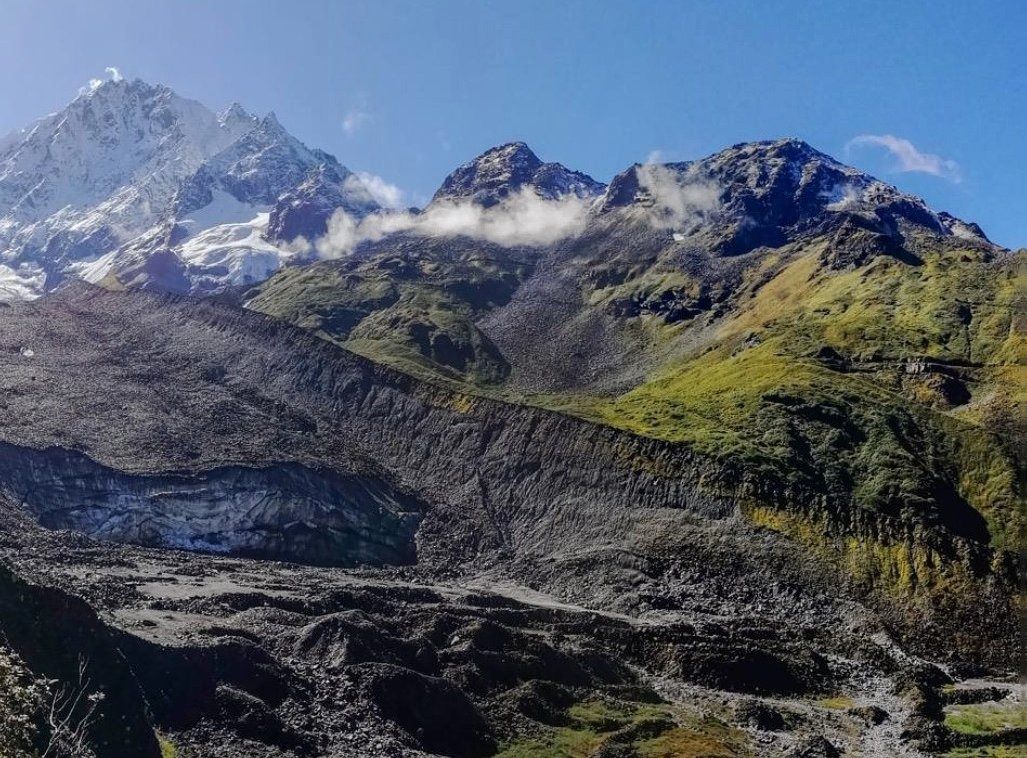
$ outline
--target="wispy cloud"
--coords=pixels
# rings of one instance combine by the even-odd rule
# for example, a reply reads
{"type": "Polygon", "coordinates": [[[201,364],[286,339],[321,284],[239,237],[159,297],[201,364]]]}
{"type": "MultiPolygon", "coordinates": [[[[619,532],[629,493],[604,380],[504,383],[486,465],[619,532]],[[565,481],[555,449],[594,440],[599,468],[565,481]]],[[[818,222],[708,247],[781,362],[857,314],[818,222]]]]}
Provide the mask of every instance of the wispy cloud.
{"type": "Polygon", "coordinates": [[[693,167],[684,170],[674,169],[662,162],[662,155],[658,150],[649,154],[646,162],[636,170],[640,187],[647,192],[653,203],[647,209],[650,222],[656,227],[684,232],[720,208],[721,187],[707,177],[699,175],[693,167]]]}
{"type": "Polygon", "coordinates": [[[352,136],[364,126],[372,121],[372,115],[363,109],[351,109],[345,115],[343,119],[342,126],[344,131],[347,135],[352,136]]]}
{"type": "Polygon", "coordinates": [[[106,67],[105,72],[108,79],[95,78],[91,78],[87,84],[79,89],[79,94],[82,95],[91,93],[97,90],[107,80],[118,82],[122,81],[123,77],[118,68],[112,66],[106,67]]]}
{"type": "Polygon", "coordinates": [[[887,150],[896,160],[896,170],[903,172],[912,172],[925,173],[955,182],[961,181],[961,171],[957,162],[937,155],[920,151],[914,144],[907,139],[888,134],[881,135],[863,134],[853,138],[846,143],[845,149],[848,156],[854,148],[869,147],[878,147],[887,150]]]}
{"type": "Polygon", "coordinates": [[[379,176],[363,171],[355,173],[356,178],[378,204],[388,209],[398,209],[404,207],[406,196],[402,189],[379,176]]]}
{"type": "Polygon", "coordinates": [[[91,93],[95,91],[103,84],[104,80],[97,78],[93,78],[84,86],[79,88],[79,94],[82,95],[91,93]]]}
{"type": "Polygon", "coordinates": [[[363,242],[376,241],[395,233],[407,233],[425,237],[469,237],[505,246],[537,246],[546,245],[579,234],[585,227],[589,202],[572,195],[556,200],[547,200],[539,197],[528,187],[497,205],[485,208],[471,201],[449,201],[430,205],[421,213],[399,211],[376,213],[359,220],[339,209],[330,219],[327,234],[315,242],[314,247],[321,258],[335,258],[346,256],[363,242]]]}

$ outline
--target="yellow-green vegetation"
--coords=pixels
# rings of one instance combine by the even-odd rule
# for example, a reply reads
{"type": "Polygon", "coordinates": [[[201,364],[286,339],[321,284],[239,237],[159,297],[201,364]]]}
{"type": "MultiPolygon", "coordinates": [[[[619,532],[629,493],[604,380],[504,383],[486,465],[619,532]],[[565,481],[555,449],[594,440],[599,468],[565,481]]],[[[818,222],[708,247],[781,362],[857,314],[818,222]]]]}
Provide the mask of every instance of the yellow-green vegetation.
{"type": "Polygon", "coordinates": [[[597,285],[587,296],[589,304],[597,305],[623,299],[636,299],[640,302],[670,290],[696,299],[700,294],[700,286],[696,280],[678,271],[665,269],[659,270],[639,264],[633,269],[612,272],[607,276],[614,281],[604,281],[602,269],[593,272],[593,276],[598,278],[597,285]]]}
{"type": "Polygon", "coordinates": [[[944,754],[945,758],[1027,758],[1027,745],[1013,745],[1009,746],[990,746],[974,748],[955,748],[944,754]]]}
{"type": "Polygon", "coordinates": [[[583,401],[581,413],[640,434],[687,443],[710,454],[733,456],[756,468],[769,467],[793,478],[804,476],[820,489],[850,491],[859,505],[875,512],[938,499],[938,488],[947,486],[984,516],[995,546],[1012,546],[1027,526],[1011,440],[994,416],[1013,416],[1024,393],[1023,334],[1016,322],[1017,282],[1023,279],[1016,259],[997,266],[978,251],[946,247],[924,254],[918,265],[882,256],[855,270],[838,272],[821,265],[821,247],[790,250],[790,259],[777,274],[747,297],[700,350],[661,369],[639,387],[616,398],[583,401]],[[937,382],[968,383],[974,402],[951,411],[930,380],[938,378],[913,363],[926,358],[956,367],[937,382]]]}
{"type": "Polygon", "coordinates": [[[1012,267],[1000,268],[987,261],[980,251],[953,249],[925,253],[919,266],[882,256],[854,271],[820,276],[811,281],[811,293],[798,315],[831,346],[858,359],[921,356],[939,360],[990,363],[1004,363],[1018,338],[1010,333],[1015,277],[1012,267]]]}
{"type": "Polygon", "coordinates": [[[657,737],[647,740],[642,740],[635,744],[636,754],[644,758],[729,758],[754,755],[741,732],[713,719],[692,720],[689,725],[672,729],[657,737]]]}
{"type": "Polygon", "coordinates": [[[1015,700],[950,706],[946,709],[945,725],[958,732],[968,734],[990,734],[1008,729],[1027,728],[1027,709],[1021,701],[1015,700]]]}
{"type": "Polygon", "coordinates": [[[833,710],[845,710],[853,707],[854,702],[852,698],[848,696],[839,695],[821,699],[816,702],[819,706],[833,710]]]}
{"type": "Polygon", "coordinates": [[[549,729],[545,736],[505,744],[497,755],[503,758],[585,758],[596,755],[608,744],[624,745],[632,750],[632,754],[647,758],[729,758],[752,755],[744,733],[728,726],[719,720],[687,713],[677,707],[601,700],[593,700],[575,704],[566,711],[570,724],[564,727],[549,729]]]}
{"type": "Polygon", "coordinates": [[[859,586],[866,591],[876,591],[897,600],[909,599],[920,592],[937,593],[967,589],[972,581],[964,566],[946,561],[932,549],[906,540],[884,541],[851,536],[832,538],[826,516],[811,516],[766,506],[746,505],[742,510],[751,523],[786,535],[808,547],[818,558],[836,565],[859,586]]]}
{"type": "Polygon", "coordinates": [[[326,262],[309,267],[286,269],[248,294],[249,307],[306,328],[363,356],[425,379],[442,379],[486,385],[501,381],[508,368],[499,352],[473,322],[486,311],[507,301],[530,267],[511,256],[499,256],[472,242],[438,244],[424,239],[416,245],[405,246],[365,259],[326,262]]]}
{"type": "Polygon", "coordinates": [[[554,731],[548,739],[529,740],[511,743],[503,747],[497,754],[497,758],[537,758],[541,756],[549,756],[553,758],[585,758],[594,754],[602,744],[601,736],[590,730],[584,729],[561,728],[554,731]]]}
{"type": "Polygon", "coordinates": [[[680,442],[687,442],[711,453],[731,452],[743,447],[755,448],[754,441],[747,439],[745,424],[758,409],[765,394],[774,391],[784,391],[799,394],[811,391],[817,371],[816,367],[799,367],[775,350],[773,344],[765,344],[736,353],[729,348],[711,351],[681,366],[673,368],[636,389],[608,403],[598,404],[598,413],[608,423],[626,427],[637,433],[680,442]]]}
{"type": "MultiPolygon", "coordinates": [[[[979,249],[962,249],[957,243],[922,243],[918,262],[881,256],[856,269],[837,271],[824,264],[824,244],[780,250],[770,266],[757,263],[734,307],[687,352],[664,364],[637,388],[613,398],[582,398],[575,412],[639,434],[677,442],[735,464],[749,476],[766,477],[815,492],[832,504],[852,502],[839,524],[828,509],[773,502],[743,503],[743,511],[753,522],[799,540],[862,589],[912,614],[948,614],[953,635],[962,635],[956,608],[975,605],[983,584],[980,571],[903,530],[882,530],[872,524],[901,514],[944,524],[950,531],[1013,552],[1027,534],[1027,502],[1022,487],[1025,459],[1016,442],[1027,421],[1025,254],[993,261],[979,249]]],[[[689,325],[675,327],[687,336],[689,325]]]]}
{"type": "Polygon", "coordinates": [[[174,743],[167,737],[161,734],[157,734],[158,743],[160,748],[161,758],[175,758],[179,755],[177,749],[174,743]]]}

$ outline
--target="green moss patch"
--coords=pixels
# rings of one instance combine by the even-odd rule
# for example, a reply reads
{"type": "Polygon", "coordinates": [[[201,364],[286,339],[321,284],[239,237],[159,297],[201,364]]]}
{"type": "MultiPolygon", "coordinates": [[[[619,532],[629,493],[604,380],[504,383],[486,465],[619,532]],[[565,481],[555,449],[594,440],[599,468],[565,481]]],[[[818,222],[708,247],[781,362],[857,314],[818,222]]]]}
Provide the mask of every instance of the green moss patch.
{"type": "Polygon", "coordinates": [[[691,715],[671,706],[630,703],[602,700],[589,700],[572,705],[567,711],[570,722],[569,726],[547,730],[546,735],[508,742],[497,755],[503,758],[537,758],[541,756],[556,758],[587,758],[598,754],[606,747],[617,745],[642,758],[661,758],[682,757],[728,758],[751,755],[744,733],[712,718],[691,715]]]}
{"type": "Polygon", "coordinates": [[[1027,728],[1027,709],[1021,701],[1004,701],[952,706],[946,709],[945,724],[955,731],[966,734],[991,734],[1009,729],[1027,728]]]}
{"type": "Polygon", "coordinates": [[[178,751],[176,745],[166,736],[159,734],[157,736],[161,754],[161,758],[176,758],[178,755],[178,751]]]}

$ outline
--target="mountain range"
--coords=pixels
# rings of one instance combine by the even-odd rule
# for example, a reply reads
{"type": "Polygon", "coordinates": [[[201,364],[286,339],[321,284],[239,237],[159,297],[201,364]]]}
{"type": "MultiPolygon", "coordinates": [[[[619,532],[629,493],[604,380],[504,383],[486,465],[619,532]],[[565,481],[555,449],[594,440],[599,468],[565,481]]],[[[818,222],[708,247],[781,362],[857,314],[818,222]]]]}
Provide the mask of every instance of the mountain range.
{"type": "Polygon", "coordinates": [[[218,114],[165,88],[137,81],[109,80],[82,94],[65,108],[0,141],[0,247],[4,248],[0,289],[9,296],[33,296],[52,289],[69,276],[98,282],[114,270],[130,281],[186,292],[208,292],[265,278],[294,255],[267,235],[269,218],[289,212],[277,204],[286,192],[312,192],[357,215],[380,207],[361,180],[324,152],[309,149],[285,131],[273,114],[258,119],[236,104],[218,114]]]}
{"type": "MultiPolygon", "coordinates": [[[[86,690],[108,693],[83,727],[80,743],[102,756],[467,756],[912,755],[1023,747],[1022,692],[1008,676],[1020,653],[1018,594],[1024,570],[1025,255],[993,244],[983,230],[792,138],[743,143],[691,162],[633,164],[604,184],[513,141],[455,168],[424,208],[391,208],[369,179],[292,137],[272,114],[259,119],[235,104],[218,114],[161,86],[117,80],[90,87],[62,111],[0,141],[0,629],[0,679],[80,686],[79,660],[98,661],[86,690]]],[[[60,730],[44,721],[22,741],[39,754],[60,730]]]]}

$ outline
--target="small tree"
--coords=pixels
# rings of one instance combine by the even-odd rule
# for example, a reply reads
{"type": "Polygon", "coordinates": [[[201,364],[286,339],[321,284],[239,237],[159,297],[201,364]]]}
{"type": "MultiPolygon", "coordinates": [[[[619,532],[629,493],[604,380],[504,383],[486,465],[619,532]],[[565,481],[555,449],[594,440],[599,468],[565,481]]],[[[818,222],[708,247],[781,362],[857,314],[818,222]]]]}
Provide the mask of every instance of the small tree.
{"type": "Polygon", "coordinates": [[[102,692],[90,692],[90,681],[87,675],[88,661],[80,656],[76,683],[72,685],[62,685],[58,687],[56,682],[49,682],[49,703],[47,711],[47,723],[50,735],[47,745],[40,758],[92,758],[94,754],[87,744],[87,734],[96,716],[96,711],[104,696],[102,692]]]}

